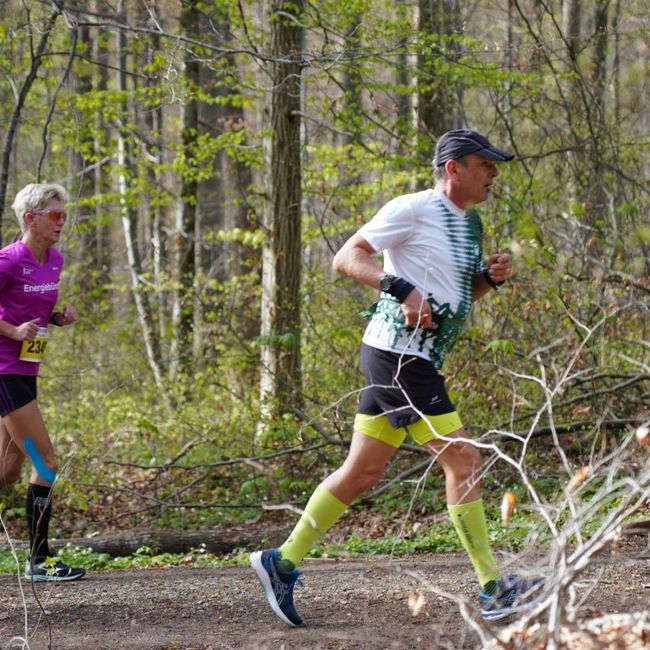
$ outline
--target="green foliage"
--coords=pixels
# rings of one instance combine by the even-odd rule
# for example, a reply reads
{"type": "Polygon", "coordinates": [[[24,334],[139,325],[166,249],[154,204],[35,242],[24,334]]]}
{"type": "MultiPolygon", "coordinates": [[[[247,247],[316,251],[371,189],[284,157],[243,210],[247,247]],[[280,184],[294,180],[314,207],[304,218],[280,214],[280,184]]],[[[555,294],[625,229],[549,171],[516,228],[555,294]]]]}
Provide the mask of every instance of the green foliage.
{"type": "Polygon", "coordinates": [[[507,354],[512,354],[516,351],[511,340],[505,339],[494,339],[489,342],[485,348],[486,351],[489,350],[496,352],[503,352],[507,354]]]}
{"type": "MultiPolygon", "coordinates": [[[[338,547],[350,553],[362,554],[408,555],[414,553],[437,553],[463,550],[460,540],[451,523],[447,521],[419,528],[415,534],[396,535],[374,538],[353,534],[339,547],[335,546],[331,552],[329,547],[317,549],[313,556],[336,553],[338,547]]],[[[507,530],[494,520],[488,518],[488,532],[491,545],[495,548],[505,548],[509,550],[516,550],[524,547],[530,543],[531,531],[537,530],[539,523],[538,517],[514,515],[507,530]]]]}
{"type": "MultiPolygon", "coordinates": [[[[345,455],[361,381],[357,351],[365,322],[358,315],[376,293],[330,273],[331,254],[389,198],[430,183],[435,125],[424,125],[414,108],[450,88],[460,103],[453,122],[484,130],[496,144],[517,150],[518,162],[501,166],[493,200],[482,205],[486,252],[510,250],[515,262],[515,278],[478,304],[445,368],[450,395],[472,435],[491,429],[525,431],[552,416],[543,410],[551,393],[555,422],[590,421],[593,429],[567,444],[577,464],[593,458],[592,442],[601,434],[601,419],[637,419],[648,403],[647,380],[637,379],[648,362],[645,290],[648,267],[647,193],[641,182],[644,65],[635,48],[644,28],[627,25],[619,73],[602,110],[596,104],[588,38],[575,71],[547,10],[529,25],[515,18],[511,27],[485,8],[463,18],[462,29],[418,31],[409,7],[403,3],[329,0],[304,7],[305,50],[302,54],[303,106],[301,347],[304,403],[273,421],[261,414],[259,391],[260,347],[272,343],[291,348],[299,342],[294,334],[260,337],[262,246],[268,234],[264,219],[263,142],[273,131],[265,115],[267,27],[251,3],[205,1],[198,4],[206,30],[180,41],[178,15],[159,16],[166,34],[127,34],[127,90],[117,88],[116,33],[91,29],[53,108],[42,179],[64,179],[71,191],[70,222],[62,249],[67,258],[60,299],[74,304],[81,318],[73,328],[53,332],[39,383],[39,400],[62,466],[57,500],[66,516],[52,520],[57,532],[90,531],[139,524],[193,528],[268,518],[264,505],[303,505],[310,491],[345,455]],[[125,208],[136,216],[137,277],[162,378],[157,385],[146,353],[142,323],[134,307],[121,221],[125,208]],[[183,284],[177,246],[195,236],[177,225],[182,205],[198,207],[201,220],[193,282],[183,284]],[[178,339],[177,307],[183,316],[201,311],[196,340],[178,339]],[[184,57],[190,53],[203,66],[199,84],[186,78],[184,57]],[[250,173],[242,187],[225,187],[226,169],[250,173]],[[198,106],[197,127],[183,128],[183,114],[190,106],[198,106]],[[198,183],[198,195],[180,197],[184,180],[198,183]],[[128,161],[120,167],[116,153],[123,143],[129,149],[128,161]],[[233,226],[232,213],[240,207],[246,216],[233,226]],[[505,45],[506,28],[513,27],[514,43],[505,45]]],[[[43,144],[43,126],[66,65],[71,29],[58,19],[43,64],[20,118],[12,159],[9,194],[35,179],[43,144]]],[[[0,121],[6,126],[31,63],[30,41],[51,9],[46,3],[10,3],[0,22],[0,121]]],[[[559,497],[567,477],[557,473],[558,451],[538,443],[526,458],[536,489],[550,501],[559,497]]],[[[400,541],[387,538],[374,550],[401,552],[450,548],[457,542],[445,525],[400,541]]],[[[517,546],[531,521],[518,512],[507,532],[491,524],[493,538],[517,546]]],[[[409,491],[401,487],[377,507],[385,517],[407,510],[409,491]]],[[[499,476],[499,482],[486,477],[487,493],[498,494],[505,484],[525,500],[518,476],[499,476]]],[[[639,2],[621,8],[620,25],[638,14],[639,2]]],[[[18,498],[6,506],[5,517],[22,516],[18,498]]],[[[349,550],[374,547],[372,541],[351,540],[349,550]]],[[[406,456],[388,470],[394,474],[414,460],[406,456]]],[[[133,11],[125,18],[137,26],[140,16],[133,11]]],[[[5,242],[16,232],[12,221],[5,242]]]]}
{"type": "MultiPolygon", "coordinates": [[[[71,566],[84,568],[88,571],[117,570],[124,569],[157,569],[167,567],[208,568],[221,568],[233,566],[241,566],[248,563],[248,553],[238,551],[224,557],[217,557],[201,548],[193,549],[186,553],[158,553],[149,547],[144,546],[135,551],[133,555],[122,557],[112,557],[105,553],[96,553],[91,547],[79,546],[68,544],[59,551],[51,561],[62,561],[71,566]]],[[[18,550],[14,554],[9,551],[0,551],[0,574],[14,574],[22,570],[28,557],[27,551],[18,550]]]]}

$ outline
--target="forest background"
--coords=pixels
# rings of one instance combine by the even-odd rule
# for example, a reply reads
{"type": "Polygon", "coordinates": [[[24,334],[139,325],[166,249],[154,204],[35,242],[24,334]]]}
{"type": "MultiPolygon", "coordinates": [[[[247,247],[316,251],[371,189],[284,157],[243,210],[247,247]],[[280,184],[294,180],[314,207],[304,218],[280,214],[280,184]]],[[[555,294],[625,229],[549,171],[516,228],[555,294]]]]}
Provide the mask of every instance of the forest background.
{"type": "MultiPolygon", "coordinates": [[[[448,129],[472,127],[518,158],[501,167],[493,199],[481,207],[486,229],[484,251],[509,250],[515,258],[515,279],[480,302],[445,368],[450,394],[472,436],[486,448],[486,498],[497,506],[505,489],[515,493],[524,506],[521,518],[544,510],[549,528],[578,513],[573,498],[587,502],[606,485],[611,498],[601,500],[600,515],[623,503],[620,520],[647,507],[648,471],[631,438],[648,417],[650,366],[648,319],[650,225],[648,171],[650,7],[647,0],[319,1],[90,0],[84,3],[0,0],[1,237],[4,246],[19,234],[10,203],[25,183],[60,182],[70,191],[69,218],[60,248],[66,258],[60,300],[74,304],[80,317],[76,326],[53,332],[39,382],[39,401],[59,455],[56,528],[59,537],[78,537],[140,527],[198,529],[291,520],[317,483],[345,456],[361,380],[357,357],[364,322],[358,313],[374,299],[374,293],[332,273],[330,261],[343,242],[391,197],[431,186],[431,161],[436,139],[448,129]],[[614,477],[635,478],[634,488],[612,488],[614,477]]],[[[421,523],[444,520],[444,483],[437,469],[418,483],[429,463],[417,448],[405,444],[374,493],[373,548],[352,534],[350,548],[376,551],[388,532],[400,532],[403,549],[454,546],[449,527],[404,526],[407,510],[421,523]]],[[[22,486],[2,495],[3,521],[10,533],[22,537],[22,486]]],[[[531,539],[529,518],[513,529],[492,531],[511,546],[531,539]]],[[[577,527],[594,525],[594,509],[584,511],[577,527]]]]}

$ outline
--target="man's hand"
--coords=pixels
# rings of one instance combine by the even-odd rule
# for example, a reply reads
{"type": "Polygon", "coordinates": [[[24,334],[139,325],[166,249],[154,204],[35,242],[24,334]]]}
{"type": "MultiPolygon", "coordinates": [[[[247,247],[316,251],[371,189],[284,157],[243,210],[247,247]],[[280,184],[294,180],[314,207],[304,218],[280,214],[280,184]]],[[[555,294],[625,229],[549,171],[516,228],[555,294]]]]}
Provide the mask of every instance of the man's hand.
{"type": "Polygon", "coordinates": [[[489,256],[486,263],[487,273],[494,283],[507,281],[513,275],[512,258],[510,254],[496,253],[489,256]]]}
{"type": "Polygon", "coordinates": [[[405,316],[405,322],[407,326],[426,328],[430,327],[432,323],[432,315],[430,306],[428,302],[417,289],[414,289],[401,304],[401,308],[405,316]]]}

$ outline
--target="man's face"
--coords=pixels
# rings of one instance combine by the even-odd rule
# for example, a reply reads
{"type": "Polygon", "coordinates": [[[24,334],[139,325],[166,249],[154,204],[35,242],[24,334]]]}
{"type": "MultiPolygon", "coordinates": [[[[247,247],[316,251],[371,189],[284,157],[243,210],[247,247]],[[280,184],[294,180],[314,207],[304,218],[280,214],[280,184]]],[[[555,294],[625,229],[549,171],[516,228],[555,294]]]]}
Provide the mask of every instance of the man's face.
{"type": "Polygon", "coordinates": [[[489,197],[492,183],[498,175],[498,171],[493,161],[483,158],[476,154],[469,154],[465,160],[465,164],[455,160],[454,175],[451,177],[458,195],[467,206],[481,203],[489,197]]]}

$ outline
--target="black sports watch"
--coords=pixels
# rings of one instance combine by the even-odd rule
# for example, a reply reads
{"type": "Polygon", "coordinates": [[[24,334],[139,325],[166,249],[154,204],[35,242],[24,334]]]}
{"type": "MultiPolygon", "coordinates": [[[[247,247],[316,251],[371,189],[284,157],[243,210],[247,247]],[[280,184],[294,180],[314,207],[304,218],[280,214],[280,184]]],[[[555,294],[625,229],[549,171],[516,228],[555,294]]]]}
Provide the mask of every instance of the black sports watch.
{"type": "Polygon", "coordinates": [[[401,303],[405,300],[408,295],[412,292],[415,287],[405,279],[388,274],[387,274],[380,279],[380,288],[383,292],[387,293],[397,299],[401,303]]]}
{"type": "Polygon", "coordinates": [[[394,282],[398,279],[397,276],[387,274],[382,277],[380,284],[380,288],[382,292],[390,293],[390,289],[394,282]]]}

